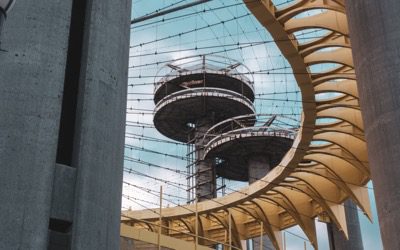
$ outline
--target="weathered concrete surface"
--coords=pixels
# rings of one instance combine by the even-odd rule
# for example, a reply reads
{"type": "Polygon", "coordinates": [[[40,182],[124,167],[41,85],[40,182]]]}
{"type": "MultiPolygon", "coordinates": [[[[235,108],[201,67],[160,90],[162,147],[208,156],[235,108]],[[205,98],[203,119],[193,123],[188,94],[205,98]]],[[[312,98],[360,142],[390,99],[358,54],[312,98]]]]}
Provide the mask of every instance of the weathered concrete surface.
{"type": "Polygon", "coordinates": [[[328,225],[327,223],[330,248],[332,250],[364,250],[363,245],[361,233],[359,220],[358,216],[357,207],[353,201],[347,200],[344,204],[345,208],[346,220],[349,238],[349,240],[346,239],[343,232],[339,231],[335,224],[330,223],[328,225]]]}
{"type": "Polygon", "coordinates": [[[215,182],[216,176],[215,178],[215,173],[213,167],[212,161],[210,160],[197,160],[196,169],[196,196],[198,197],[198,201],[203,201],[214,198],[216,194],[215,182]]]}
{"type": "MultiPolygon", "coordinates": [[[[250,184],[251,184],[264,177],[271,169],[270,159],[267,156],[263,155],[252,155],[248,160],[249,183],[250,184]]],[[[269,239],[267,235],[264,235],[262,239],[262,249],[267,250],[274,249],[274,247],[272,243],[269,239]]],[[[253,243],[253,248],[256,249],[260,249],[261,238],[257,237],[252,239],[253,243]]]]}
{"type": "Polygon", "coordinates": [[[9,14],[4,26],[1,39],[3,48],[7,52],[0,52],[0,194],[0,249],[46,249],[47,245],[52,182],[55,164],[61,102],[64,79],[71,6],[71,1],[59,0],[50,1],[44,0],[18,0],[13,9],[9,14]]]}
{"type": "Polygon", "coordinates": [[[197,121],[195,132],[195,149],[196,167],[195,165],[196,173],[196,196],[199,201],[203,201],[217,197],[216,196],[216,175],[212,160],[207,159],[203,160],[204,154],[204,146],[209,142],[204,136],[209,128],[214,124],[211,119],[205,118],[197,121]]]}
{"type": "Polygon", "coordinates": [[[76,169],[71,167],[60,164],[56,164],[55,167],[52,196],[50,217],[61,220],[73,222],[73,218],[75,189],[76,177],[76,169]]]}
{"type": "Polygon", "coordinates": [[[351,41],[353,50],[353,54],[358,81],[358,87],[368,149],[368,155],[374,183],[374,189],[382,239],[384,248],[389,250],[394,249],[400,249],[400,238],[398,234],[400,230],[400,169],[399,165],[400,159],[400,53],[399,45],[400,37],[400,1],[396,0],[377,1],[373,0],[354,0],[346,2],[346,10],[348,14],[351,41]]]}
{"type": "Polygon", "coordinates": [[[58,167],[55,176],[57,148],[63,89],[67,57],[72,0],[38,1],[19,0],[10,14],[2,36],[2,48],[7,52],[0,52],[0,204],[0,249],[46,249],[50,238],[50,247],[69,249],[72,234],[72,249],[119,249],[119,234],[126,99],[131,0],[88,0],[84,31],[84,40],[79,87],[78,105],[72,164],[73,168],[66,166],[58,167]],[[72,223],[72,232],[68,228],[72,223]]]}
{"type": "Polygon", "coordinates": [[[80,83],[73,158],[73,163],[77,170],[77,176],[72,244],[72,249],[119,249],[120,211],[122,184],[123,156],[127,84],[127,77],[129,50],[131,0],[88,0],[87,5],[87,14],[85,22],[85,30],[80,83]]]}

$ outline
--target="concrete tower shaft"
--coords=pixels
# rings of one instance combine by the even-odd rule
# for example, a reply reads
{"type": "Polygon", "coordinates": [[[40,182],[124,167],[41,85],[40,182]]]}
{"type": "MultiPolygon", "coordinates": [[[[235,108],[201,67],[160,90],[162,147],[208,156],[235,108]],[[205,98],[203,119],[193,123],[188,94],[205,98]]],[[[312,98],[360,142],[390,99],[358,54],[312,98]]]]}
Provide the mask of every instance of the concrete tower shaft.
{"type": "MultiPolygon", "coordinates": [[[[253,155],[252,157],[248,159],[248,165],[249,184],[251,184],[264,177],[271,170],[273,166],[271,166],[271,160],[268,156],[264,155],[253,155]]],[[[255,238],[252,239],[253,243],[253,249],[263,249],[264,250],[274,249],[274,247],[272,243],[269,239],[267,235],[263,235],[263,238],[259,237],[255,238]],[[261,248],[261,244],[262,244],[262,248],[261,248]]]]}
{"type": "Polygon", "coordinates": [[[400,239],[397,234],[400,230],[400,184],[399,180],[400,174],[399,164],[400,160],[400,128],[400,76],[399,72],[400,64],[399,44],[400,38],[400,15],[400,2],[396,0],[377,1],[371,0],[354,0],[346,2],[346,10],[348,18],[353,55],[357,77],[357,84],[360,97],[360,105],[362,111],[370,164],[382,239],[384,249],[400,249],[400,239]]]}
{"type": "Polygon", "coordinates": [[[251,184],[264,177],[272,168],[271,164],[271,160],[268,156],[264,155],[260,155],[256,154],[258,155],[253,155],[249,158],[247,162],[248,170],[249,184],[251,184]]]}
{"type": "Polygon", "coordinates": [[[208,138],[204,137],[211,124],[213,124],[213,121],[209,119],[202,119],[198,121],[195,131],[194,139],[195,149],[196,171],[196,197],[200,200],[205,200],[215,198],[216,194],[216,187],[215,168],[211,159],[204,159],[205,150],[204,149],[204,145],[208,142],[208,138]]]}
{"type": "Polygon", "coordinates": [[[0,249],[118,249],[119,239],[120,210],[127,78],[131,0],[96,0],[38,1],[18,0],[8,18],[2,34],[2,47],[5,51],[0,52],[0,148],[0,235],[0,249]]]}

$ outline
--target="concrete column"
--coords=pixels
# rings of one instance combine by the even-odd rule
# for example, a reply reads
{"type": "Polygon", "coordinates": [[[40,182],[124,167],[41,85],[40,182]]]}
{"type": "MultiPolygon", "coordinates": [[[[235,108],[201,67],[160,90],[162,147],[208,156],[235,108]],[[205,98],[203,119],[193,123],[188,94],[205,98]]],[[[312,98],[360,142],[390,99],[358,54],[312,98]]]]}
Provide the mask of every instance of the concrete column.
{"type": "Polygon", "coordinates": [[[119,234],[122,181],[124,137],[129,46],[131,0],[89,0],[87,3],[82,57],[79,87],[78,105],[73,157],[73,164],[77,169],[74,221],[72,235],[72,249],[119,249],[119,234]]]}
{"type": "Polygon", "coordinates": [[[214,198],[215,196],[215,174],[213,170],[213,168],[212,161],[208,160],[201,160],[197,162],[196,167],[196,172],[197,176],[196,183],[197,186],[196,191],[196,196],[198,197],[198,201],[202,201],[214,198]]]}
{"type": "Polygon", "coordinates": [[[202,201],[216,197],[216,176],[212,160],[202,160],[204,153],[204,147],[208,140],[203,137],[212,124],[209,119],[203,119],[196,124],[195,138],[196,162],[196,197],[198,197],[198,201],[202,201]]]}
{"type": "Polygon", "coordinates": [[[331,223],[327,224],[329,240],[330,248],[332,250],[364,250],[363,246],[361,233],[359,220],[358,216],[357,207],[352,200],[347,200],[344,204],[345,208],[346,220],[348,231],[349,237],[348,241],[344,236],[343,232],[339,231],[335,224],[331,223]]]}
{"type": "Polygon", "coordinates": [[[0,228],[0,249],[47,249],[48,232],[53,178],[55,166],[60,114],[67,53],[71,7],[71,1],[25,0],[17,0],[13,9],[9,14],[1,36],[1,48],[5,51],[0,51],[0,228]]]}
{"type": "MultiPolygon", "coordinates": [[[[249,157],[248,162],[248,164],[249,184],[251,184],[258,180],[262,178],[271,170],[270,159],[265,155],[253,155],[249,157]]],[[[264,235],[262,239],[263,249],[268,250],[274,249],[274,247],[272,243],[269,239],[267,235],[264,235]]],[[[253,240],[253,249],[260,249],[260,246],[261,238],[259,237],[251,239],[253,240]]]]}
{"type": "Polygon", "coordinates": [[[379,221],[384,249],[400,249],[400,238],[398,234],[400,230],[400,169],[399,165],[400,159],[400,71],[400,52],[399,48],[400,34],[400,1],[394,0],[377,1],[373,0],[354,0],[346,2],[354,62],[358,80],[357,81],[368,149],[369,164],[371,169],[379,221]]]}
{"type": "Polygon", "coordinates": [[[72,249],[119,249],[120,207],[121,203],[125,120],[130,27],[131,5],[131,0],[87,0],[86,13],[79,85],[73,156],[73,165],[77,170],[74,218],[72,236],[72,249]]]}

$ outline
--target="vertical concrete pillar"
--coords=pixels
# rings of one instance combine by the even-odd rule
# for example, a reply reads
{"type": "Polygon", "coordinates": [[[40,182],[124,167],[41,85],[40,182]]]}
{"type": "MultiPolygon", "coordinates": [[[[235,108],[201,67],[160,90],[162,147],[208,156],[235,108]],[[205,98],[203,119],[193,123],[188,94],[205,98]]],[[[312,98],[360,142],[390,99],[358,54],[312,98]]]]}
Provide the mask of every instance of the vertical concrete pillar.
{"type": "Polygon", "coordinates": [[[75,134],[73,156],[73,164],[77,169],[77,173],[74,216],[72,239],[72,249],[119,249],[120,210],[122,187],[123,157],[127,85],[127,77],[129,50],[131,0],[87,0],[86,13],[79,85],[75,134]]]}
{"type": "Polygon", "coordinates": [[[343,232],[339,231],[335,224],[330,223],[327,225],[329,240],[330,250],[364,250],[363,246],[361,233],[359,220],[358,216],[357,207],[352,200],[347,200],[344,204],[345,208],[346,220],[349,237],[348,241],[344,236],[343,232]]]}
{"type": "Polygon", "coordinates": [[[195,138],[196,162],[196,196],[198,199],[198,201],[202,201],[216,197],[216,179],[215,172],[212,160],[207,159],[202,161],[204,154],[204,146],[208,141],[204,136],[207,131],[211,126],[212,122],[208,119],[203,119],[196,124],[195,138]]]}
{"type": "Polygon", "coordinates": [[[72,1],[18,0],[13,9],[9,14],[1,36],[1,48],[5,51],[0,51],[0,184],[0,249],[47,249],[48,232],[53,178],[55,166],[60,114],[67,53],[71,9],[72,1]]]}
{"type": "MultiPolygon", "coordinates": [[[[250,184],[251,184],[258,180],[262,178],[271,170],[270,159],[265,155],[261,155],[255,154],[257,155],[251,155],[247,161],[248,165],[249,183],[250,184]]],[[[262,239],[262,243],[263,249],[267,250],[274,249],[274,247],[272,243],[269,239],[267,235],[264,235],[262,239]]],[[[253,249],[260,249],[261,237],[251,239],[253,240],[253,249]]]]}
{"type": "Polygon", "coordinates": [[[400,169],[399,165],[400,159],[400,71],[400,54],[399,50],[400,32],[400,1],[394,0],[377,1],[373,0],[353,0],[346,2],[351,41],[360,98],[360,104],[362,111],[370,166],[374,183],[374,189],[383,245],[385,249],[400,249],[400,238],[398,234],[400,230],[400,169]]]}
{"type": "Polygon", "coordinates": [[[196,196],[198,197],[198,201],[202,201],[214,198],[215,196],[215,174],[213,170],[213,166],[212,161],[208,160],[198,160],[197,164],[196,165],[196,174],[197,178],[196,179],[196,196]]]}
{"type": "Polygon", "coordinates": [[[124,137],[131,0],[93,0],[39,1],[18,0],[8,18],[2,37],[2,50],[0,54],[0,204],[0,249],[55,249],[85,249],[118,249],[124,137]],[[62,190],[68,190],[67,195],[62,190]]]}

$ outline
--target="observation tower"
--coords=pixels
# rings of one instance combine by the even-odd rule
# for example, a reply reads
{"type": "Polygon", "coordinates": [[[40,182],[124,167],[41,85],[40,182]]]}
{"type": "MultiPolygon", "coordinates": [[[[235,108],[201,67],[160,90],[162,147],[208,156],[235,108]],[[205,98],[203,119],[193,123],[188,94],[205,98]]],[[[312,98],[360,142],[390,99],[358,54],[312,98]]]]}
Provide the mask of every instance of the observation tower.
{"type": "Polygon", "coordinates": [[[216,171],[217,175],[227,179],[252,183],[262,178],[273,168],[277,166],[292,145],[296,132],[296,121],[289,117],[274,115],[245,115],[228,119],[215,125],[207,131],[205,137],[208,142],[205,146],[204,153],[204,159],[214,159],[216,171]]]}
{"type": "Polygon", "coordinates": [[[253,81],[248,78],[249,70],[242,64],[229,58],[207,55],[202,55],[177,60],[161,68],[156,77],[154,95],[155,108],[154,123],[157,130],[167,137],[184,143],[195,144],[196,197],[200,200],[214,198],[216,193],[215,172],[212,159],[204,159],[204,146],[208,141],[208,137],[204,137],[205,133],[214,125],[233,117],[244,115],[254,115],[255,111],[253,106],[254,98],[254,92],[253,81]]]}
{"type": "MultiPolygon", "coordinates": [[[[195,181],[192,185],[196,187],[196,196],[199,201],[214,198],[217,190],[216,183],[216,176],[227,179],[252,183],[264,177],[273,167],[277,166],[292,145],[296,132],[297,120],[280,115],[256,115],[253,105],[255,97],[253,82],[245,76],[249,71],[245,66],[235,61],[223,57],[207,56],[198,56],[178,60],[161,68],[157,75],[163,76],[156,78],[154,96],[155,107],[154,124],[159,132],[172,139],[194,145],[195,181]]],[[[263,245],[273,246],[269,239],[264,236],[263,245]]],[[[192,196],[188,195],[188,202],[192,196]]],[[[255,240],[259,244],[260,238],[255,240]]],[[[188,179],[194,179],[190,175],[188,179]]]]}
{"type": "MultiPolygon", "coordinates": [[[[271,170],[277,166],[291,147],[297,131],[298,122],[293,118],[281,115],[274,115],[261,114],[257,115],[251,114],[231,118],[216,124],[207,131],[203,138],[208,142],[204,147],[204,159],[213,161],[216,175],[223,178],[231,180],[247,182],[251,184],[256,181],[261,179],[271,170]]],[[[257,237],[253,239],[253,245],[259,246],[261,241],[266,250],[274,247],[267,235],[262,238],[257,237]]]]}

